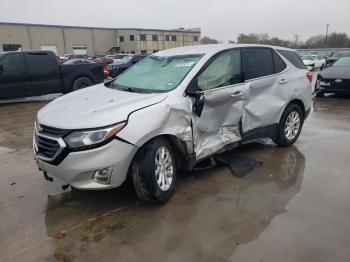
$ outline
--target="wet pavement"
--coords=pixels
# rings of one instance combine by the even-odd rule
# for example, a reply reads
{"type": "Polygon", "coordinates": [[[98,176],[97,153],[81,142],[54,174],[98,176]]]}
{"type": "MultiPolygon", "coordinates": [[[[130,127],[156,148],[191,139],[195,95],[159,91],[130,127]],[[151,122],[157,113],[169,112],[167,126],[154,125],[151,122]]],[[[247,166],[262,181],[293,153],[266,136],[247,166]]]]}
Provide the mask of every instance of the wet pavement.
{"type": "Polygon", "coordinates": [[[222,164],[210,169],[181,175],[173,198],[163,206],[145,206],[138,202],[130,185],[126,184],[119,189],[101,192],[91,191],[73,191],[58,197],[48,197],[46,183],[34,162],[31,147],[32,130],[36,112],[47,102],[0,105],[0,261],[221,261],[349,261],[350,257],[350,113],[350,97],[329,97],[315,100],[313,111],[304,126],[301,136],[295,145],[287,148],[276,148],[270,143],[252,143],[233,150],[230,154],[235,159],[229,168],[222,164]],[[232,175],[232,170],[244,170],[242,163],[248,163],[248,174],[240,178],[232,175]]]}

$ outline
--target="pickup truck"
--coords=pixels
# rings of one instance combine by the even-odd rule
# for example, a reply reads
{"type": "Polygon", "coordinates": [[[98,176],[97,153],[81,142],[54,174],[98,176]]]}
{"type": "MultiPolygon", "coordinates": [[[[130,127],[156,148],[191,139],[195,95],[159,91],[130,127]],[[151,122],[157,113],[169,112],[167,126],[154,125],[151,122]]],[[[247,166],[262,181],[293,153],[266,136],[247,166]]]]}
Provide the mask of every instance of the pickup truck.
{"type": "Polygon", "coordinates": [[[89,86],[104,82],[104,77],[103,66],[99,64],[64,65],[60,64],[55,54],[50,51],[31,51],[27,52],[0,52],[0,99],[21,98],[56,93],[66,93],[80,89],[89,86]]]}

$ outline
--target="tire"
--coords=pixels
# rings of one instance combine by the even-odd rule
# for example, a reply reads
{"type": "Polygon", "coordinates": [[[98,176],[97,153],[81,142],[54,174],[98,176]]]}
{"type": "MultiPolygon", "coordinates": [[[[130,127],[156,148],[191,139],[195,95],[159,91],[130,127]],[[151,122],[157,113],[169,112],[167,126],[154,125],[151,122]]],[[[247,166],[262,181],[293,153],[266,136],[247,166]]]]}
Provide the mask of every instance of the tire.
{"type": "Polygon", "coordinates": [[[274,141],[277,145],[281,147],[285,147],[293,144],[298,138],[300,134],[302,127],[304,119],[304,115],[300,107],[296,104],[290,104],[285,110],[281,118],[280,123],[279,123],[277,132],[276,137],[274,141]],[[295,122],[295,124],[292,123],[295,122]],[[286,126],[288,125],[289,127],[286,126]]]}
{"type": "Polygon", "coordinates": [[[93,83],[89,78],[85,77],[80,77],[78,78],[73,82],[72,89],[74,91],[87,87],[93,85],[93,83]]]}
{"type": "Polygon", "coordinates": [[[175,188],[177,177],[176,158],[173,150],[170,144],[163,138],[157,138],[149,142],[142,147],[137,154],[134,159],[131,166],[131,174],[134,188],[139,199],[143,202],[148,203],[161,204],[169,200],[173,193],[175,188]],[[162,152],[168,155],[168,161],[166,164],[162,165],[162,152]],[[165,178],[170,176],[171,173],[171,181],[165,178]],[[167,176],[163,173],[168,171],[169,176],[167,176]],[[160,163],[158,166],[156,162],[160,163]],[[170,156],[170,163],[169,161],[170,156]]]}

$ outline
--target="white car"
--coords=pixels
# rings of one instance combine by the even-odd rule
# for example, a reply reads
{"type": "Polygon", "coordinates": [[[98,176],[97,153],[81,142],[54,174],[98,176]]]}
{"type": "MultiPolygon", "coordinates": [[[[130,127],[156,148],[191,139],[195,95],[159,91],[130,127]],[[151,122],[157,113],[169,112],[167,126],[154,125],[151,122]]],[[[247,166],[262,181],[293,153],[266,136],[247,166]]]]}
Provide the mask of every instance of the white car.
{"type": "Polygon", "coordinates": [[[191,46],[164,50],[145,58],[125,71],[117,78],[108,82],[67,94],[51,102],[38,112],[34,131],[33,146],[37,163],[48,181],[61,181],[64,188],[69,185],[77,189],[94,190],[110,189],[120,186],[129,175],[140,200],[161,203],[169,199],[174,191],[178,172],[186,170],[193,170],[198,163],[210,157],[244,143],[263,138],[271,138],[278,146],[289,146],[298,139],[304,122],[310,111],[312,100],[311,73],[306,70],[300,58],[294,50],[273,46],[251,45],[217,45],[191,46]]]}
{"type": "Polygon", "coordinates": [[[308,70],[319,69],[323,70],[322,69],[324,68],[326,61],[324,58],[318,55],[313,55],[309,54],[311,55],[304,55],[301,57],[303,62],[305,66],[308,70]]]}

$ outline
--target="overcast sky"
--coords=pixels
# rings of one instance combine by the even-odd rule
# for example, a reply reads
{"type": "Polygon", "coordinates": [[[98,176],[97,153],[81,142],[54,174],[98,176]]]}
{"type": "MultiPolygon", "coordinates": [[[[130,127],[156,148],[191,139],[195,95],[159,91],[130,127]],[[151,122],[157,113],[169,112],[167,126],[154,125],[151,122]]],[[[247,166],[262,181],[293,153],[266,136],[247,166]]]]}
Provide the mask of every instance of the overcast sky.
{"type": "Polygon", "coordinates": [[[330,23],[330,31],[345,32],[350,34],[350,0],[221,0],[212,1],[208,0],[89,0],[0,0],[0,22],[16,22],[50,24],[99,27],[131,27],[169,29],[183,27],[187,28],[196,27],[201,27],[203,36],[207,35],[220,40],[236,39],[238,33],[267,33],[271,36],[276,36],[286,39],[292,39],[296,33],[304,39],[312,35],[325,34],[325,24],[330,23]]]}

